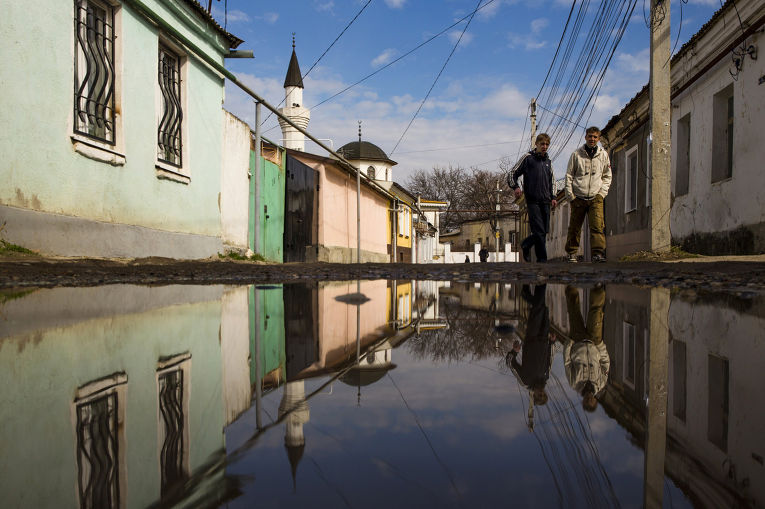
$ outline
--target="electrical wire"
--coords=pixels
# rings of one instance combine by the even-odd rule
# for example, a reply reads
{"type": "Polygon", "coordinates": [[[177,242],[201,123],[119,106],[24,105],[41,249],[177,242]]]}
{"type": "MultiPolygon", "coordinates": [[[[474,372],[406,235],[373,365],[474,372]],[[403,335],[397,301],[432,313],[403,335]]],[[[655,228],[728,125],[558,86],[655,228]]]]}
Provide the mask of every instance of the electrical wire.
{"type": "Polygon", "coordinates": [[[451,51],[433,82],[430,88],[415,112],[412,118],[399,139],[389,154],[393,155],[406,134],[421,110],[435,86],[457,48],[480,6],[483,0],[479,0],[477,5],[464,27],[458,39],[454,45],[451,51]]]}

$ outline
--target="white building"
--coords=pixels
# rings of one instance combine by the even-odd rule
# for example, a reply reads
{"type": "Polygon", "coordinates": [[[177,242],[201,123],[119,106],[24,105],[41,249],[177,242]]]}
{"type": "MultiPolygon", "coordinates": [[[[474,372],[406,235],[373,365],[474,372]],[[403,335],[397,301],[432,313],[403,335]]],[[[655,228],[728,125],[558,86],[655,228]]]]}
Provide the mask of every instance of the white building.
{"type": "MultiPolygon", "coordinates": [[[[689,251],[705,254],[751,254],[765,251],[765,208],[762,134],[765,129],[765,62],[757,56],[765,22],[765,3],[759,0],[729,0],[712,17],[671,59],[672,137],[672,204],[670,224],[673,243],[689,251]]],[[[633,98],[618,115],[614,116],[603,130],[603,144],[611,157],[614,180],[604,206],[609,258],[648,248],[650,233],[650,157],[649,97],[647,86],[633,98]]]]}

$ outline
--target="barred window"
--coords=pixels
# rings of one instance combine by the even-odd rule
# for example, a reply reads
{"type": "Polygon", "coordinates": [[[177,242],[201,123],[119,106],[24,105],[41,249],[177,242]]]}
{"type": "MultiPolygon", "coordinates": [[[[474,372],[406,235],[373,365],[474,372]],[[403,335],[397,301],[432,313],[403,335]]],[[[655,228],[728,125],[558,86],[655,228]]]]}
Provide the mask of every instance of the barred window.
{"type": "Polygon", "coordinates": [[[181,125],[183,116],[181,99],[180,56],[174,53],[165,46],[160,45],[158,63],[158,82],[161,95],[160,112],[160,119],[158,129],[158,160],[180,168],[182,164],[182,138],[181,125]]]}
{"type": "Polygon", "coordinates": [[[114,114],[115,86],[114,45],[114,8],[107,4],[92,0],[75,0],[74,30],[75,34],[74,81],[74,132],[114,145],[115,141],[114,114]]]}
{"type": "Polygon", "coordinates": [[[376,179],[376,172],[374,167],[373,166],[369,166],[367,171],[367,175],[369,179],[374,180],[376,179]]]}

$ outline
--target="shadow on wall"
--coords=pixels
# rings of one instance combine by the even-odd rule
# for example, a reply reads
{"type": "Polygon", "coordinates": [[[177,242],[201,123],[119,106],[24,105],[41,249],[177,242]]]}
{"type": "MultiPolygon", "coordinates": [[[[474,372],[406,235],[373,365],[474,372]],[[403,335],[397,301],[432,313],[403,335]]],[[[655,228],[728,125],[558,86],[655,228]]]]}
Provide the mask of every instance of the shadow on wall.
{"type": "Polygon", "coordinates": [[[683,250],[687,252],[705,255],[740,255],[759,254],[759,250],[756,249],[755,235],[752,230],[744,226],[740,226],[738,229],[723,232],[707,233],[693,233],[681,239],[673,239],[673,244],[680,245],[683,250]]]}

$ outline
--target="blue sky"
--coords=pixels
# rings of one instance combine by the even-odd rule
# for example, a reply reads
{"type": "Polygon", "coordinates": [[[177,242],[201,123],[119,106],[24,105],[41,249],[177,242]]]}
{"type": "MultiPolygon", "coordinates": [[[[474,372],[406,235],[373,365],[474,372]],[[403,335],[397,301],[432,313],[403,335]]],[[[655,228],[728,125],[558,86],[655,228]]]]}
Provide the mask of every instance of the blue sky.
{"type": "MultiPolygon", "coordinates": [[[[334,149],[357,139],[357,121],[362,121],[363,138],[381,147],[398,164],[394,169],[394,180],[404,184],[413,170],[450,165],[474,166],[494,171],[502,156],[516,157],[530,99],[537,93],[553,56],[572,2],[565,0],[495,0],[476,14],[427,100],[402,141],[395,147],[464,29],[464,21],[400,61],[321,106],[314,106],[412,49],[471,12],[478,5],[478,0],[373,0],[304,80],[304,105],[312,109],[308,129],[316,138],[332,140],[334,149]]],[[[214,0],[212,14],[234,34],[246,41],[239,48],[254,50],[255,59],[227,60],[227,67],[274,106],[284,99],[283,83],[291,53],[292,32],[296,32],[296,52],[304,75],[368,0],[286,0],[279,2],[255,2],[247,0],[214,0]]],[[[641,0],[608,71],[590,123],[604,125],[648,80],[649,33],[644,21],[641,0]]],[[[720,6],[720,0],[690,0],[684,6],[678,48],[694,34],[720,6]]],[[[254,104],[234,86],[227,84],[225,108],[254,126],[254,104]]],[[[673,44],[678,35],[681,0],[673,0],[671,13],[673,44]]],[[[263,127],[265,137],[279,142],[281,134],[273,115],[263,127]]],[[[565,156],[553,162],[558,178],[565,172],[565,156]]],[[[324,152],[309,141],[305,150],[315,153],[324,152]]]]}

